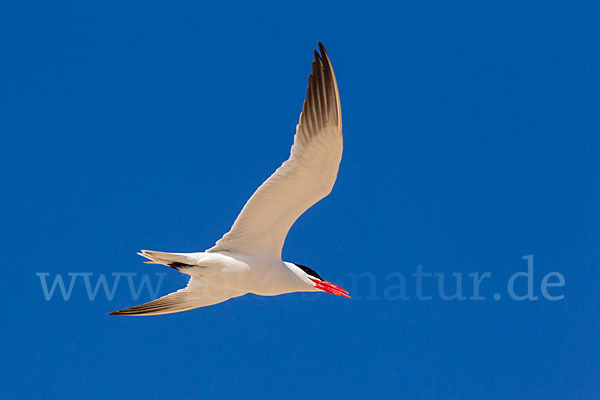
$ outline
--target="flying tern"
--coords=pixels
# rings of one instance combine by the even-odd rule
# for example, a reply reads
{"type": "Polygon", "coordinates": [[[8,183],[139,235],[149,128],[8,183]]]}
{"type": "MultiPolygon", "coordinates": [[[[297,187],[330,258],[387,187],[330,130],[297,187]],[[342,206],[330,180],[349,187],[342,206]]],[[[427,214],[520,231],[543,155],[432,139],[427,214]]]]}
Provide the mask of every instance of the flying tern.
{"type": "Polygon", "coordinates": [[[341,112],[338,88],[330,59],[323,45],[318,42],[320,53],[315,50],[307,92],[296,130],[290,156],[256,191],[247,202],[231,228],[214,246],[203,252],[189,253],[171,253],[143,250],[138,254],[148,259],[145,263],[165,265],[191,276],[187,287],[150,302],[110,313],[114,315],[142,316],[168,314],[216,304],[249,293],[266,296],[280,295],[285,293],[322,291],[341,296],[350,297],[347,291],[325,280],[314,270],[304,265],[282,261],[281,252],[288,231],[301,214],[330,193],[335,183],[342,155],[343,142],[341,112]]]}

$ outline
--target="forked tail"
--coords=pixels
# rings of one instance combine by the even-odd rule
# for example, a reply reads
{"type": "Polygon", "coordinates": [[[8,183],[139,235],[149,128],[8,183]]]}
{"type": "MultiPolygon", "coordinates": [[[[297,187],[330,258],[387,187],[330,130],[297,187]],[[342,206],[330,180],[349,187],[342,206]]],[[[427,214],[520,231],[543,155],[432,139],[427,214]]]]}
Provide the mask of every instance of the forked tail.
{"type": "Polygon", "coordinates": [[[187,268],[196,266],[194,261],[189,254],[181,253],[170,253],[154,251],[144,250],[140,250],[142,251],[137,253],[137,254],[148,259],[145,263],[150,264],[160,264],[165,265],[178,270],[182,268],[187,268]]]}

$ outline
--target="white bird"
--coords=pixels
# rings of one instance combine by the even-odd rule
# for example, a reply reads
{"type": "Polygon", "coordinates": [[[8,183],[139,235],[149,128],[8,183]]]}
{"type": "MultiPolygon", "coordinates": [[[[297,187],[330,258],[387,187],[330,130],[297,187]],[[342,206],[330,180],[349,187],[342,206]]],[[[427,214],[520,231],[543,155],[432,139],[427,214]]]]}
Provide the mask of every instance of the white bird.
{"type": "Polygon", "coordinates": [[[282,261],[281,252],[288,231],[301,214],[332,191],[337,175],[343,148],[341,112],[338,88],[331,62],[323,46],[319,41],[320,54],[315,50],[306,98],[303,105],[290,156],[257,190],[242,209],[229,232],[216,242],[215,246],[203,252],[189,253],[168,253],[143,250],[138,254],[148,259],[150,264],[163,264],[191,276],[187,287],[150,302],[110,313],[110,315],[156,315],[173,313],[216,304],[249,293],[266,296],[271,296],[294,292],[322,291],[350,298],[347,291],[325,280],[311,268],[298,264],[282,261]]]}

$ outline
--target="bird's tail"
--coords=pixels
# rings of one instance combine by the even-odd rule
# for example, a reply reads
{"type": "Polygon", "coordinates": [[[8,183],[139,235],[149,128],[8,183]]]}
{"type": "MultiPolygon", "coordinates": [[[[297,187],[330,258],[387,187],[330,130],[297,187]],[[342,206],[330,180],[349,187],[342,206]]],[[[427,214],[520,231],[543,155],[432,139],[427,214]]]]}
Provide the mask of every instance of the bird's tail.
{"type": "Polygon", "coordinates": [[[189,254],[183,253],[170,253],[154,251],[144,250],[140,250],[142,251],[137,253],[137,254],[148,259],[145,263],[150,264],[160,264],[168,266],[179,270],[180,268],[197,266],[196,264],[189,254]]]}

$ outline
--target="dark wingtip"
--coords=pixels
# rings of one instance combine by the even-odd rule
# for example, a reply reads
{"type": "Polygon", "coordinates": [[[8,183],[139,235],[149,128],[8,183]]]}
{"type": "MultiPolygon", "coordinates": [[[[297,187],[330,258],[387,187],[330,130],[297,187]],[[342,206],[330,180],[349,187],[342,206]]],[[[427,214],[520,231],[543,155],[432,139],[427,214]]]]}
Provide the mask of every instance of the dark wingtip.
{"type": "Polygon", "coordinates": [[[120,311],[115,311],[114,312],[110,312],[106,315],[125,315],[120,311]]]}
{"type": "Polygon", "coordinates": [[[320,55],[317,51],[318,50],[313,50],[315,60],[316,60],[322,63],[322,59],[320,55]]]}
{"type": "Polygon", "coordinates": [[[318,45],[322,58],[325,58],[327,54],[326,50],[321,41],[318,41],[318,45]]]}

